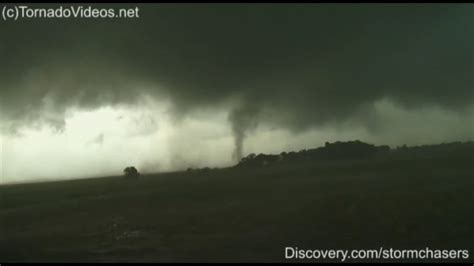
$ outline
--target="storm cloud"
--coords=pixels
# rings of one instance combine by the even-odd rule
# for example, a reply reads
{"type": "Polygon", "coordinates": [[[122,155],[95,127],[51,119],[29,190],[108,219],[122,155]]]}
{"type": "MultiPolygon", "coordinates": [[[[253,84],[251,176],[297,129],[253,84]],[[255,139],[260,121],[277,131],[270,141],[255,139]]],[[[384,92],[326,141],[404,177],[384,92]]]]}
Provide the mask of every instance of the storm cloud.
{"type": "MultiPolygon", "coordinates": [[[[147,98],[171,102],[171,115],[179,120],[200,109],[227,110],[235,145],[234,158],[242,157],[243,140],[261,123],[299,133],[312,128],[350,123],[366,128],[376,135],[387,127],[380,115],[380,102],[388,101],[404,110],[421,110],[432,107],[472,119],[474,72],[474,7],[470,5],[424,5],[314,4],[310,5],[268,4],[150,4],[140,6],[140,19],[43,19],[0,22],[0,71],[1,125],[5,132],[15,132],[15,128],[36,123],[52,125],[60,131],[64,126],[64,117],[68,108],[95,109],[103,106],[138,105],[147,98]]],[[[463,125],[459,134],[472,134],[472,125],[463,125]]]]}

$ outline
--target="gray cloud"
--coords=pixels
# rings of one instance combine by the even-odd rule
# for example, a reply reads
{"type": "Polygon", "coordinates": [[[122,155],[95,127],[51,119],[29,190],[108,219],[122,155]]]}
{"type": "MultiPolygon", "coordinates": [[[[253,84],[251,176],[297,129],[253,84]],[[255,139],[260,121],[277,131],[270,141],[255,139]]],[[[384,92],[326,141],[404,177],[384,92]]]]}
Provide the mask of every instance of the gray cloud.
{"type": "Polygon", "coordinates": [[[104,141],[104,133],[102,133],[100,134],[87,142],[86,144],[89,145],[93,144],[97,145],[102,146],[104,141]]]}
{"type": "Polygon", "coordinates": [[[437,106],[453,112],[464,112],[473,105],[474,9],[473,5],[328,5],[276,5],[214,4],[186,5],[140,5],[141,15],[140,19],[118,20],[32,20],[0,23],[1,40],[0,89],[2,120],[11,128],[34,121],[43,121],[61,128],[62,116],[67,108],[72,106],[89,109],[105,105],[138,104],[143,96],[169,100],[173,105],[173,115],[184,118],[191,111],[202,108],[220,108],[231,105],[229,119],[235,139],[235,158],[241,156],[243,138],[259,121],[298,131],[325,124],[335,124],[352,119],[370,128],[379,128],[374,123],[385,123],[375,118],[373,103],[382,99],[390,99],[408,110],[416,110],[428,106],[437,106]]]}

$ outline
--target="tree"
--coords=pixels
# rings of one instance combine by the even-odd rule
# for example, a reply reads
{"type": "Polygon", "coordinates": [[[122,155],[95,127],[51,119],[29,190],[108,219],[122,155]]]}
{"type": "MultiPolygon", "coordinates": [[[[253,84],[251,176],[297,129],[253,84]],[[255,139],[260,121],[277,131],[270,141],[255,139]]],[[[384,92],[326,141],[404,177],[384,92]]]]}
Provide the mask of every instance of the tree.
{"type": "Polygon", "coordinates": [[[129,166],[131,167],[127,167],[123,170],[125,177],[130,178],[135,178],[139,176],[140,175],[138,171],[134,166],[129,166]]]}

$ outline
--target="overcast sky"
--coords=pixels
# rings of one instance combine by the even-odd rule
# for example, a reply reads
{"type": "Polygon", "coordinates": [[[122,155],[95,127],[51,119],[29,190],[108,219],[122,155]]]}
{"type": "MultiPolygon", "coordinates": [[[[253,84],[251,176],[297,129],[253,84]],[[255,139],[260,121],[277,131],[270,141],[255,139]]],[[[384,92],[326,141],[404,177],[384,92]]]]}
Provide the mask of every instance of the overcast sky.
{"type": "Polygon", "coordinates": [[[120,174],[124,166],[135,165],[143,172],[166,171],[192,167],[231,165],[242,155],[252,152],[278,153],[282,151],[316,147],[327,141],[358,139],[375,144],[410,145],[472,140],[474,111],[474,6],[470,4],[447,5],[353,4],[260,4],[152,4],[139,6],[141,17],[133,19],[43,19],[0,22],[0,69],[1,183],[56,178],[69,178],[120,174]]]}

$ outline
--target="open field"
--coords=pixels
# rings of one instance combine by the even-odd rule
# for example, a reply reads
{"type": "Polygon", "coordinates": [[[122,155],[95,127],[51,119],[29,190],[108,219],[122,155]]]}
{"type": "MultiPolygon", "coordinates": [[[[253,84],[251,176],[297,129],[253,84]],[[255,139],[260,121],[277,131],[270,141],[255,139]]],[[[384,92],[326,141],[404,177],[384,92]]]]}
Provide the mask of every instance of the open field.
{"type": "Polygon", "coordinates": [[[143,176],[138,179],[124,179],[120,177],[14,185],[0,187],[0,262],[23,261],[128,262],[152,262],[284,261],[284,247],[289,246],[310,249],[377,249],[382,246],[386,248],[411,249],[428,247],[432,249],[468,249],[471,262],[474,255],[474,170],[472,157],[401,160],[393,159],[304,163],[266,167],[230,168],[205,171],[181,172],[143,176]]]}

